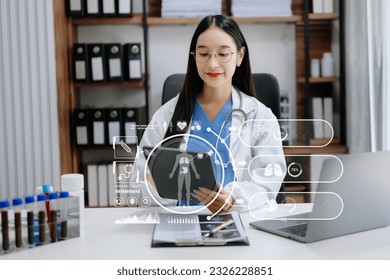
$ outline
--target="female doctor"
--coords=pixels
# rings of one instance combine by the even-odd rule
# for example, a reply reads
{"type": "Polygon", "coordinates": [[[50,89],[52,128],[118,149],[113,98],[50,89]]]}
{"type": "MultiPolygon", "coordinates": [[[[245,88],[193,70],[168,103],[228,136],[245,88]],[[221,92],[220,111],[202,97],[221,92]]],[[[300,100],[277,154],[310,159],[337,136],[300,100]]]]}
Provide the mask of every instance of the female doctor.
{"type": "Polygon", "coordinates": [[[254,90],[247,43],[238,25],[233,19],[220,15],[206,16],[199,24],[192,38],[189,53],[187,71],[184,84],[179,94],[156,111],[140,143],[140,150],[145,146],[154,146],[160,143],[164,138],[170,138],[174,135],[183,133],[179,124],[188,124],[186,133],[192,137],[183,137],[188,150],[193,150],[195,146],[200,146],[192,139],[204,139],[206,143],[211,143],[215,149],[213,164],[214,170],[223,169],[224,173],[224,179],[222,184],[222,172],[216,172],[219,191],[215,192],[203,187],[194,191],[191,195],[204,204],[214,213],[234,209],[246,211],[250,207],[258,207],[263,205],[267,199],[275,199],[286,171],[286,166],[280,137],[274,137],[280,133],[279,124],[270,109],[265,106],[254,97],[254,90]]]}

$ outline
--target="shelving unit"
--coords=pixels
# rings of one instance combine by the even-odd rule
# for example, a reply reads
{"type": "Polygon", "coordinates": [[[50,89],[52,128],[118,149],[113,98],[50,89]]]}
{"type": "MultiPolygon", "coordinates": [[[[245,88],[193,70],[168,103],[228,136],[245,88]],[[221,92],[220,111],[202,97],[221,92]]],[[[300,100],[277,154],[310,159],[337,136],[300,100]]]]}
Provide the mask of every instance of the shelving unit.
{"type": "MultiPolygon", "coordinates": [[[[339,115],[339,120],[334,127],[336,127],[335,136],[331,143],[328,146],[319,148],[285,148],[285,154],[328,154],[347,153],[348,149],[346,145],[345,88],[344,45],[344,0],[338,0],[338,12],[329,14],[315,14],[311,13],[311,1],[307,0],[295,1],[300,2],[302,6],[302,19],[304,20],[296,25],[296,60],[297,90],[296,94],[297,114],[298,119],[313,119],[312,102],[312,97],[332,97],[337,107],[337,112],[339,115]],[[338,41],[339,57],[337,57],[339,63],[338,76],[330,77],[317,77],[315,78],[310,76],[310,60],[313,58],[320,58],[324,52],[332,52],[332,34],[334,31],[332,25],[337,20],[339,27],[338,41]]],[[[307,136],[303,139],[297,139],[302,144],[319,146],[329,141],[310,138],[307,136]]],[[[311,184],[304,184],[306,191],[311,191],[311,184]]],[[[311,130],[310,125],[306,125],[306,130],[311,130]]]]}
{"type": "MultiPolygon", "coordinates": [[[[112,146],[108,145],[94,146],[95,145],[83,146],[76,146],[74,142],[74,136],[72,114],[73,110],[80,104],[80,90],[88,88],[121,88],[142,89],[144,93],[145,108],[148,108],[149,101],[148,74],[147,32],[145,19],[145,1],[142,0],[142,13],[135,13],[130,17],[87,17],[83,18],[71,17],[66,16],[64,1],[54,1],[53,6],[55,29],[56,59],[57,63],[57,77],[59,124],[59,129],[62,136],[60,141],[61,151],[61,173],[81,172],[84,164],[82,156],[84,151],[96,151],[99,153],[112,153],[112,146]],[[74,82],[72,78],[72,52],[73,44],[77,42],[78,26],[92,26],[94,25],[137,25],[141,29],[143,39],[142,46],[142,51],[144,55],[143,68],[143,73],[141,80],[117,82],[74,82]]],[[[148,119],[148,113],[146,109],[145,114],[145,119],[148,119]]]]}

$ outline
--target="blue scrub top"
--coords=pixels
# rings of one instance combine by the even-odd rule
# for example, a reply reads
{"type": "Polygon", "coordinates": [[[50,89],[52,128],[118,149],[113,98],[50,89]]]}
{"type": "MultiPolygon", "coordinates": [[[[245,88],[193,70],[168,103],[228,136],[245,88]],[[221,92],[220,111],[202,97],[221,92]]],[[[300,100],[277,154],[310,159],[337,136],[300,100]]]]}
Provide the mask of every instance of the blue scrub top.
{"type": "MultiPolygon", "coordinates": [[[[195,135],[211,143],[217,150],[222,158],[223,163],[221,166],[215,153],[212,154],[212,161],[217,182],[224,186],[234,180],[234,173],[229,155],[228,147],[230,147],[230,129],[232,121],[231,115],[233,103],[231,97],[225,104],[213,121],[211,122],[208,118],[200,103],[196,100],[192,117],[192,122],[190,130],[190,134],[195,135]],[[225,166],[225,177],[222,183],[222,169],[224,164],[225,166]],[[214,132],[207,131],[209,127],[214,132]],[[221,143],[221,140],[225,140],[225,144],[221,143]],[[225,124],[222,123],[226,120],[225,124]]],[[[189,137],[189,140],[187,144],[187,151],[201,151],[208,152],[213,149],[209,145],[194,137],[189,137]]]]}

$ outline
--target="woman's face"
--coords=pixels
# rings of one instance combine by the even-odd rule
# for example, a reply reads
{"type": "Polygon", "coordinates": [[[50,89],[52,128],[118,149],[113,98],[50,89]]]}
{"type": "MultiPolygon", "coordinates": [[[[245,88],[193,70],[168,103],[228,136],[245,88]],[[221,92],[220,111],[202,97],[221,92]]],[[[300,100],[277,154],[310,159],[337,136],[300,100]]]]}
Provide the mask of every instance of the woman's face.
{"type": "Polygon", "coordinates": [[[238,64],[241,64],[245,52],[245,48],[241,48],[241,50],[237,50],[237,46],[233,38],[227,33],[216,27],[212,26],[200,35],[198,38],[195,52],[197,69],[199,75],[206,85],[213,88],[217,88],[231,86],[232,82],[232,77],[238,64]],[[206,60],[208,61],[202,62],[198,62],[206,60]]]}

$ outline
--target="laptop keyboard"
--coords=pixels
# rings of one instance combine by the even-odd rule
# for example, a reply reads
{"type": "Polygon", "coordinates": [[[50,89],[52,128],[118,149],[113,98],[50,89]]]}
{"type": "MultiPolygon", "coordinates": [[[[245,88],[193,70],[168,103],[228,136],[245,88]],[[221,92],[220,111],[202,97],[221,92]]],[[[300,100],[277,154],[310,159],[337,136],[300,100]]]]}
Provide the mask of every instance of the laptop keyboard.
{"type": "Polygon", "coordinates": [[[297,235],[301,237],[304,237],[306,234],[308,226],[308,223],[303,223],[305,224],[300,224],[292,226],[290,226],[283,228],[280,229],[281,231],[295,235],[297,235]]]}

